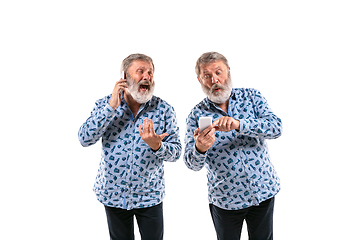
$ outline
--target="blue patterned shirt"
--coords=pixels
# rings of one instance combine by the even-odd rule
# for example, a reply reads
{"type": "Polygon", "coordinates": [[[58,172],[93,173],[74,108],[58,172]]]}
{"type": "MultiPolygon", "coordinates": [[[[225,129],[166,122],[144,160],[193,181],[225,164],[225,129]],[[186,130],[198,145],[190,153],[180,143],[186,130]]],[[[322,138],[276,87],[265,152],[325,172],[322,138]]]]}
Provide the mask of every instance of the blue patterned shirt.
{"type": "Polygon", "coordinates": [[[186,123],[187,123],[185,140],[186,148],[185,147],[184,161],[188,168],[197,171],[206,166],[207,170],[208,186],[208,197],[209,203],[221,208],[229,210],[236,210],[258,205],[262,202],[276,195],[280,190],[280,181],[270,160],[267,146],[266,139],[275,139],[281,135],[282,127],[281,121],[271,110],[267,102],[260,92],[254,89],[237,89],[233,88],[229,101],[228,114],[207,98],[194,107],[188,117],[186,123]],[[212,147],[204,154],[199,153],[195,148],[194,131],[199,127],[198,122],[199,117],[211,116],[214,121],[219,118],[225,116],[229,116],[240,121],[240,130],[234,130],[227,132],[215,131],[215,141],[212,147]]]}
{"type": "Polygon", "coordinates": [[[179,130],[174,109],[166,102],[157,97],[153,96],[151,100],[141,106],[135,118],[122,95],[121,103],[119,107],[115,110],[108,105],[111,95],[109,95],[97,101],[91,115],[79,129],[78,136],[80,143],[84,146],[89,146],[94,144],[102,137],[102,151],[100,164],[93,189],[96,194],[99,201],[107,206],[125,209],[144,208],[156,205],[162,202],[165,188],[164,181],[164,170],[163,161],[175,161],[180,158],[181,152],[181,142],[179,138],[179,130]],[[156,134],[168,133],[170,135],[163,139],[159,150],[153,151],[142,139],[139,134],[138,128],[139,124],[142,125],[145,118],[153,119],[156,134]]]}

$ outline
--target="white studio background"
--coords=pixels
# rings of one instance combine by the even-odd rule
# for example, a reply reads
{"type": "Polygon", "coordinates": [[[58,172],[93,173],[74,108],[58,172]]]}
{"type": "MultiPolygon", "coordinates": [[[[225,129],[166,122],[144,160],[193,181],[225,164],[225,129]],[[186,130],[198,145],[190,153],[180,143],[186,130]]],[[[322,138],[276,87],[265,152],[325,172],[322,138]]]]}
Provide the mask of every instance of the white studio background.
{"type": "MultiPolygon", "coordinates": [[[[96,100],[110,94],[119,76],[119,67],[122,60],[131,53],[143,53],[152,57],[155,65],[156,95],[169,102],[176,109],[182,140],[185,134],[185,120],[192,107],[204,98],[194,71],[196,59],[206,51],[218,51],[229,59],[234,87],[252,87],[260,90],[284,124],[284,133],[279,139],[268,141],[272,160],[282,181],[282,189],[276,199],[274,222],[275,240],[300,239],[355,239],[359,222],[350,216],[360,215],[357,199],[359,188],[358,171],[359,105],[360,28],[359,5],[358,1],[225,1],[77,1],[13,1],[0,2],[1,124],[1,193],[0,216],[2,224],[0,239],[109,239],[104,208],[97,201],[92,188],[100,158],[100,144],[84,149],[77,140],[77,132],[82,123],[88,118],[96,100]]],[[[177,163],[165,163],[167,194],[164,202],[165,240],[189,239],[216,239],[207,203],[206,171],[194,172],[186,168],[182,157],[177,163]]],[[[245,232],[242,239],[247,239],[245,232]]]]}

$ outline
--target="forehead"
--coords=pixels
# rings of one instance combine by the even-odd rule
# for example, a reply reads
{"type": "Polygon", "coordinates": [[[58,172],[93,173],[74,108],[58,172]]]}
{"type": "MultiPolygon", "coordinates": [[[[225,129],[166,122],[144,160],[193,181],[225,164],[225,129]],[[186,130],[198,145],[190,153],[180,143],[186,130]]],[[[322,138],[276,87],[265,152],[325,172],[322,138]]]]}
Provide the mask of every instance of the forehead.
{"type": "Polygon", "coordinates": [[[143,60],[136,60],[132,62],[129,68],[130,69],[137,69],[141,68],[144,69],[153,70],[153,67],[151,63],[143,60]]]}
{"type": "Polygon", "coordinates": [[[226,65],[220,60],[218,61],[212,62],[207,64],[203,64],[200,66],[200,70],[202,73],[211,72],[215,71],[219,69],[222,70],[226,69],[226,65]]]}

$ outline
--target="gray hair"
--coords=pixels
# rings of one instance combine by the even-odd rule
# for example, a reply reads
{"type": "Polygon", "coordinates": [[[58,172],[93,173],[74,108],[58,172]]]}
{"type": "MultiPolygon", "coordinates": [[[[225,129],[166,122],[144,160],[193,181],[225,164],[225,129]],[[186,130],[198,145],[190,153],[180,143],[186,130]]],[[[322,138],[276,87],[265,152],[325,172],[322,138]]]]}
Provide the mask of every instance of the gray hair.
{"type": "Polygon", "coordinates": [[[228,62],[226,58],[221,54],[216,52],[209,52],[202,54],[199,58],[196,63],[195,70],[197,77],[200,77],[200,68],[202,65],[206,65],[220,60],[229,68],[228,62]]]}
{"type": "Polygon", "coordinates": [[[152,58],[146,55],[137,53],[138,54],[132,54],[127,57],[123,60],[121,65],[120,72],[124,71],[126,73],[133,62],[139,60],[144,61],[149,63],[153,66],[153,70],[155,70],[154,64],[153,63],[152,58]]]}

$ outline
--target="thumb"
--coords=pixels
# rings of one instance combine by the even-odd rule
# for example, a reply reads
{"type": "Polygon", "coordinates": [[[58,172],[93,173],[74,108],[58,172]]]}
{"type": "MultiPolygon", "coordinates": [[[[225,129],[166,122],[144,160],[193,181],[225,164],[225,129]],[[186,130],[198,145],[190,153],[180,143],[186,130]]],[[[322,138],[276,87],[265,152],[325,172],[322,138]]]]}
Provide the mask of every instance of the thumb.
{"type": "Polygon", "coordinates": [[[159,136],[162,141],[166,136],[170,136],[169,135],[168,133],[164,133],[160,135],[159,136]]]}
{"type": "Polygon", "coordinates": [[[199,133],[199,128],[197,128],[194,132],[194,136],[198,135],[199,133]]]}

